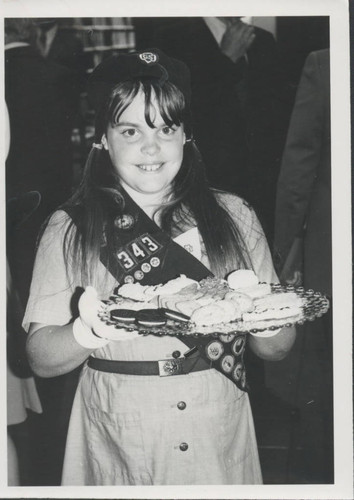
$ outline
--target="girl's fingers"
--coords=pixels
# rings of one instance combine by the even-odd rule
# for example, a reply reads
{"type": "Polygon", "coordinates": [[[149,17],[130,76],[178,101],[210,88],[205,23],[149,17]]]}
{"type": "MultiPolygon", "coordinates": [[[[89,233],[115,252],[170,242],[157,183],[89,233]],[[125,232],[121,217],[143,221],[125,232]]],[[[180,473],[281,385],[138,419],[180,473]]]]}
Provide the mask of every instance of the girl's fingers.
{"type": "Polygon", "coordinates": [[[107,325],[96,316],[94,321],[93,328],[95,334],[102,338],[108,339],[114,341],[128,341],[138,337],[139,333],[136,331],[128,331],[124,329],[118,329],[111,325],[107,325]]]}

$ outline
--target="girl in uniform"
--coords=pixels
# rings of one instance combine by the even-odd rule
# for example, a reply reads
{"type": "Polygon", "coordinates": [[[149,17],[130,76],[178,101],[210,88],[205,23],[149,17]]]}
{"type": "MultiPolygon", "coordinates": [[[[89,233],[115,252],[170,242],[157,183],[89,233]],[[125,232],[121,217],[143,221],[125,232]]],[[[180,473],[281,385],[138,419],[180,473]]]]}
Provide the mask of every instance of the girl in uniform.
{"type": "Polygon", "coordinates": [[[238,268],[253,269],[260,281],[273,282],[277,280],[264,234],[253,210],[237,196],[211,189],[205,180],[203,162],[192,138],[189,71],[184,64],[153,48],[145,52],[108,57],[94,71],[90,79],[89,94],[96,111],[96,134],[81,184],[73,197],[50,218],[40,241],[24,323],[29,332],[27,348],[32,367],[39,376],[50,377],[66,373],[83,364],[82,371],[73,406],[67,440],[62,485],[258,484],[262,481],[243,358],[245,347],[265,359],[276,360],[284,357],[294,343],[295,331],[286,327],[270,336],[248,335],[198,339],[176,336],[143,335],[115,329],[113,341],[96,316],[102,300],[107,299],[119,284],[136,282],[145,285],[163,283],[182,274],[197,281],[212,275],[221,278],[238,268]]]}

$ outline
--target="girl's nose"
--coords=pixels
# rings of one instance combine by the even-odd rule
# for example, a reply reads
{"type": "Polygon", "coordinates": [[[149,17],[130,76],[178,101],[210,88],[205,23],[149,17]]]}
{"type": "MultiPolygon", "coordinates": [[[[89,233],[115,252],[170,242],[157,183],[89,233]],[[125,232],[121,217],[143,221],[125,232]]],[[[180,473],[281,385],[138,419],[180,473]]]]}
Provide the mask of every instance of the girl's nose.
{"type": "Polygon", "coordinates": [[[147,138],[144,142],[141,148],[142,153],[151,156],[153,156],[160,151],[160,147],[156,139],[154,138],[147,138]]]}

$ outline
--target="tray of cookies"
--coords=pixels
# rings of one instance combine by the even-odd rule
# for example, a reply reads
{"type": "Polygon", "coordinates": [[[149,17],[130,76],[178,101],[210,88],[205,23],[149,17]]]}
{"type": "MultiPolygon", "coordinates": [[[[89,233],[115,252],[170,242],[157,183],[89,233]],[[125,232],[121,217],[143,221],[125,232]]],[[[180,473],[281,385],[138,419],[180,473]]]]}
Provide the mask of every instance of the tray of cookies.
{"type": "Polygon", "coordinates": [[[191,335],[195,336],[246,333],[266,334],[281,328],[312,321],[326,313],[329,308],[329,299],[318,292],[288,285],[260,283],[252,270],[238,270],[230,274],[226,280],[209,277],[199,282],[190,279],[183,275],[164,284],[152,286],[143,286],[138,283],[121,285],[116,294],[106,300],[98,315],[102,323],[112,328],[138,332],[144,335],[150,334],[159,335],[191,335]]]}

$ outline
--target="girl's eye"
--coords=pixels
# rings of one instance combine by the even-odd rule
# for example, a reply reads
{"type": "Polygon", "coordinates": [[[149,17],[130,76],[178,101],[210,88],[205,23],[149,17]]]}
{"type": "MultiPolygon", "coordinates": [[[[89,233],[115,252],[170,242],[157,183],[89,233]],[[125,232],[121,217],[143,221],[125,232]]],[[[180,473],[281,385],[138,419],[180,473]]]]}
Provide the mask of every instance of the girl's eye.
{"type": "Polygon", "coordinates": [[[137,136],[138,132],[137,130],[133,128],[131,128],[123,130],[122,135],[127,138],[132,138],[137,136]]]}
{"type": "Polygon", "coordinates": [[[162,128],[161,131],[163,135],[172,135],[176,130],[170,127],[166,126],[162,128]]]}

